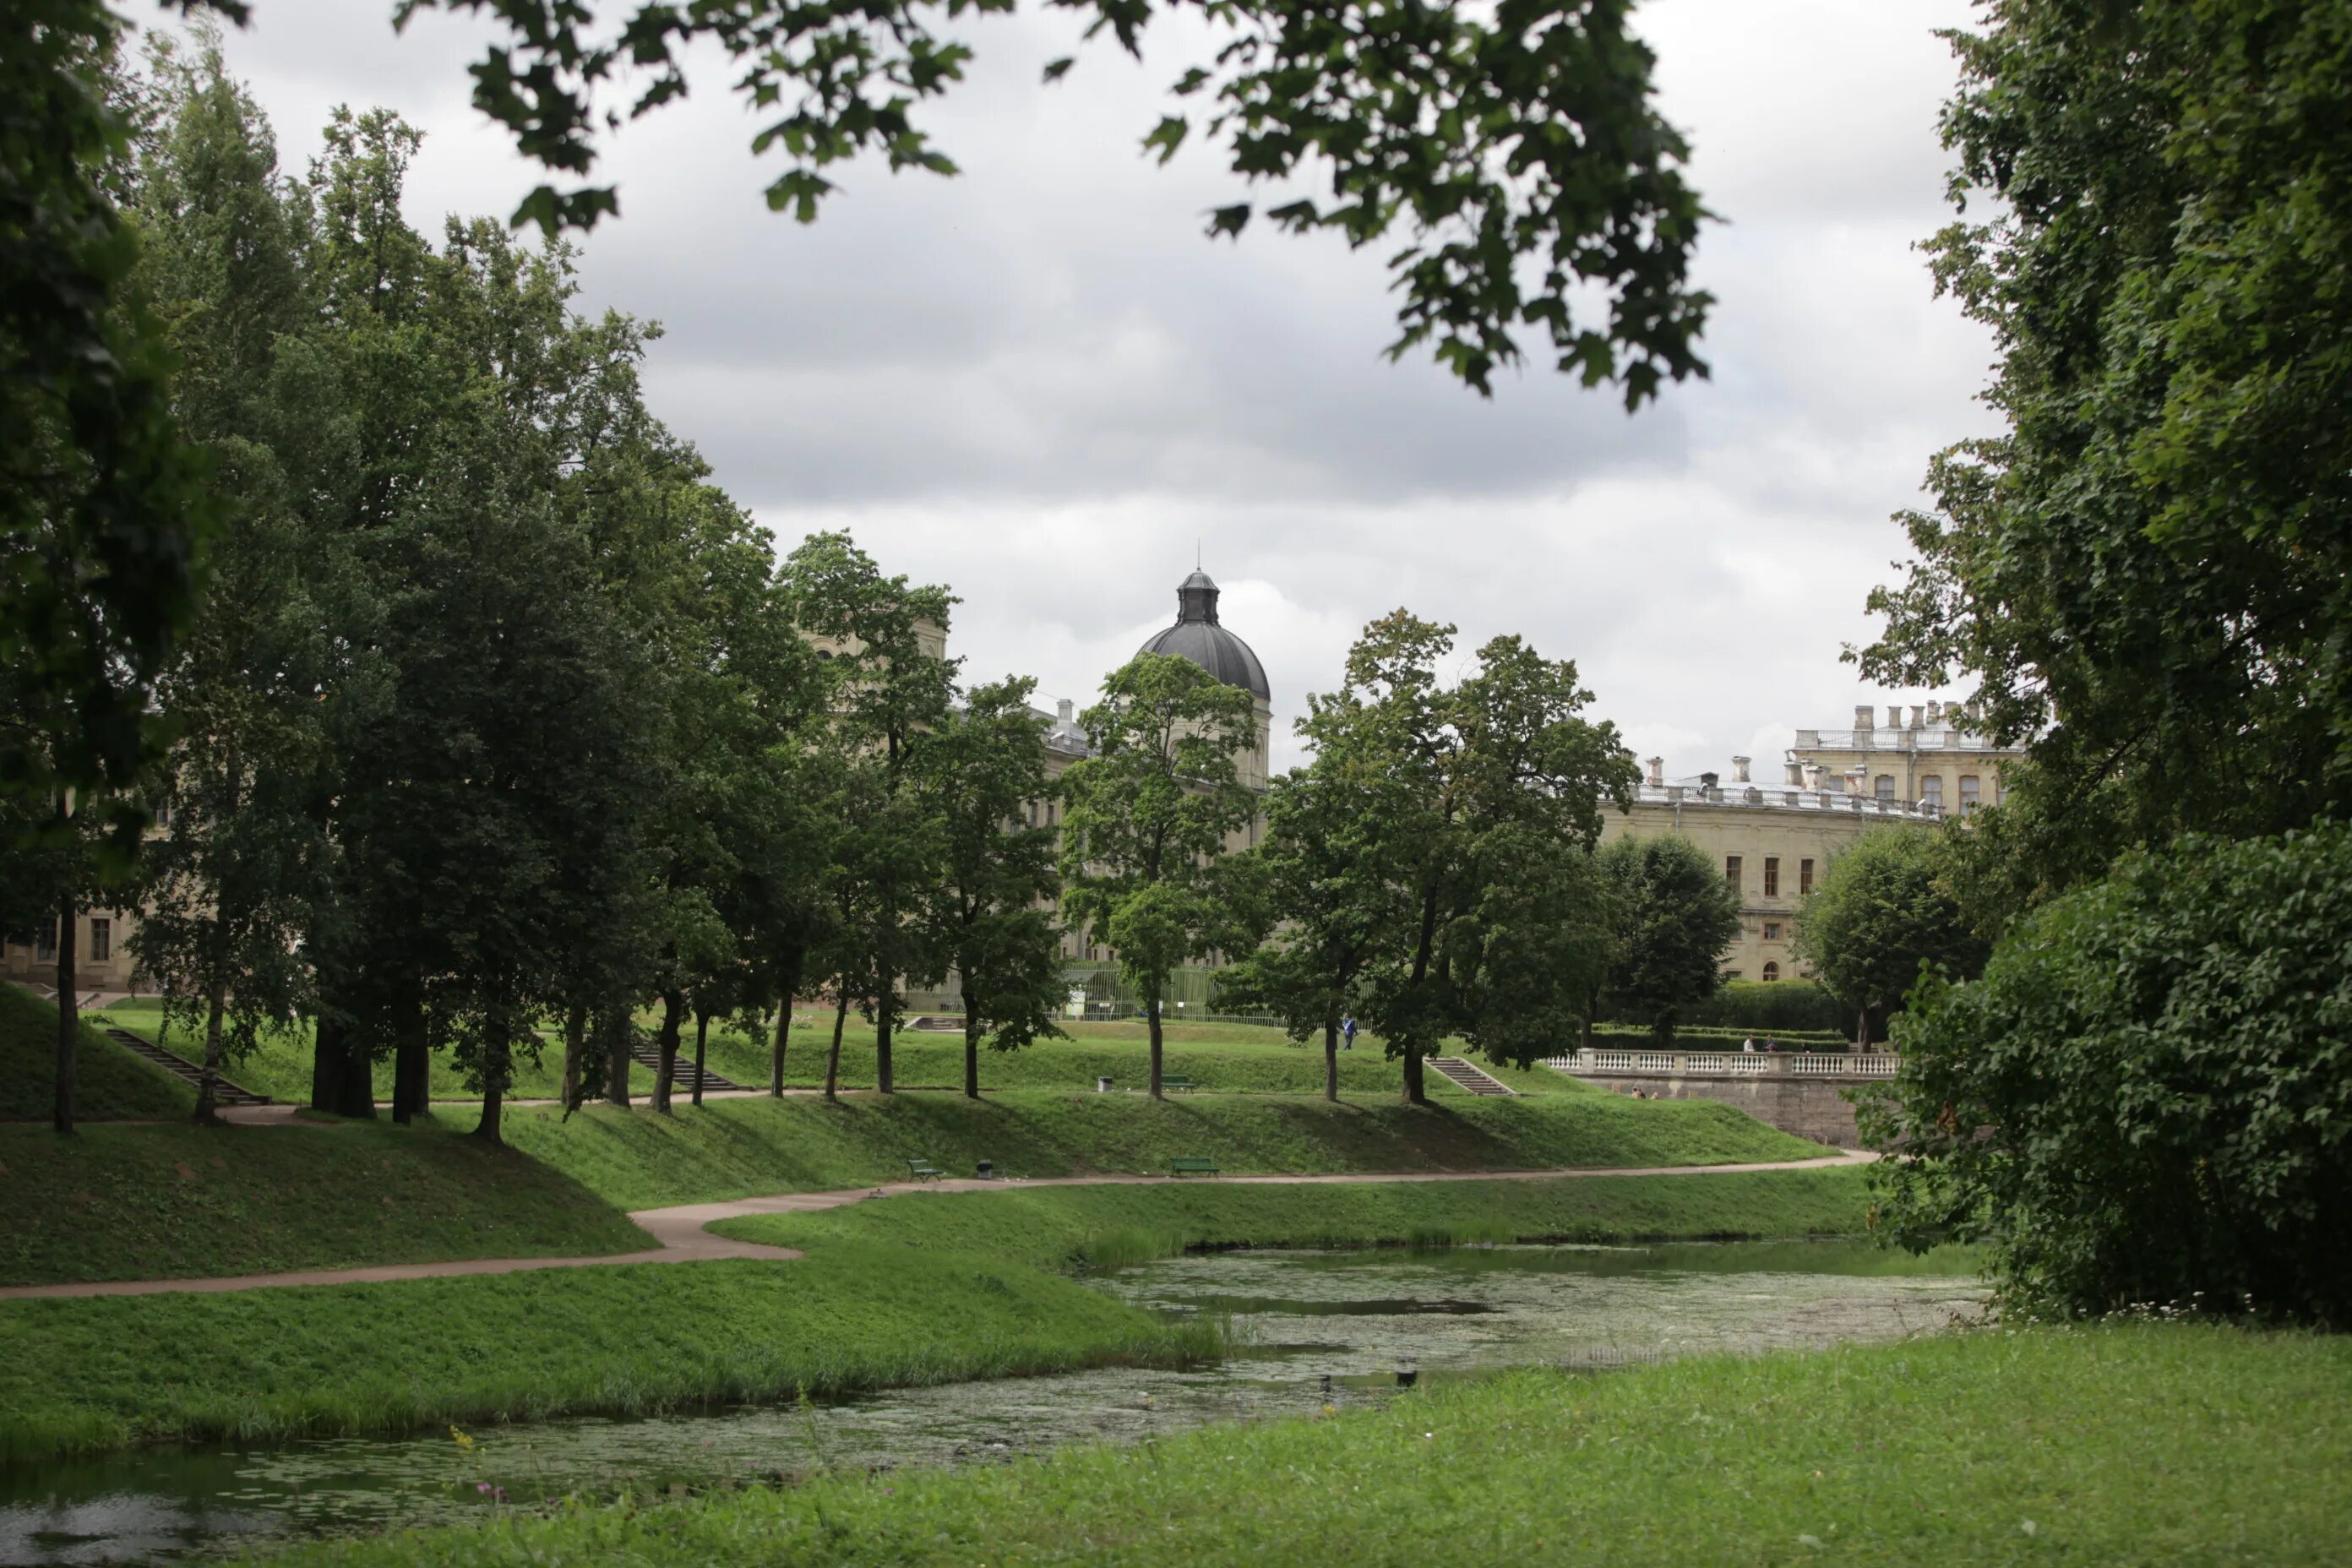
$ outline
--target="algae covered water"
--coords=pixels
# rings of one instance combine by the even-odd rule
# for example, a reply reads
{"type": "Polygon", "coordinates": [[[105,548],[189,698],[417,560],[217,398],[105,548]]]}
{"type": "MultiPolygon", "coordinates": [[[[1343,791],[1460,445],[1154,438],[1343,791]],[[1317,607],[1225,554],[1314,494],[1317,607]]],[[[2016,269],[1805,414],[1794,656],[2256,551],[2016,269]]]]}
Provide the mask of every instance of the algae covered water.
{"type": "Polygon", "coordinates": [[[1493,1247],[1435,1251],[1253,1251],[1185,1257],[1120,1271],[1096,1283],[1152,1310],[1226,1316],[1242,1348],[1222,1363],[1189,1370],[1116,1369],[905,1390],[799,1406],[757,1406],[646,1419],[583,1418],[453,1433],[142,1450],[89,1459],[0,1468],[0,1564],[49,1564],[168,1561],[264,1547],[271,1542],[451,1521],[563,1497],[789,1479],[825,1467],[992,1462],[1075,1440],[1131,1441],[1219,1421],[1345,1408],[1398,1396],[1400,1386],[1529,1365],[1601,1368],[1702,1352],[1769,1350],[1884,1340],[1936,1331],[1979,1309],[1981,1294],[1964,1255],[1912,1259],[1852,1242],[1795,1242],[1619,1247],[1493,1247]]]}

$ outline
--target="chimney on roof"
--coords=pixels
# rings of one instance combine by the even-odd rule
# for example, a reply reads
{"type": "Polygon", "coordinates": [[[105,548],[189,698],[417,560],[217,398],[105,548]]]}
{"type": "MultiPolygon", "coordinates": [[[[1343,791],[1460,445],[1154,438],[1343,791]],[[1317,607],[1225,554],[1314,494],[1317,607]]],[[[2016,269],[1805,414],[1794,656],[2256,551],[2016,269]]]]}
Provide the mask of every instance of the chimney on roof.
{"type": "Polygon", "coordinates": [[[1924,718],[1924,708],[1920,705],[1915,704],[1910,707],[1910,721],[1909,728],[1916,730],[1923,727],[1924,718]]]}
{"type": "Polygon", "coordinates": [[[1857,731],[1871,731],[1874,727],[1874,708],[1868,704],[1855,705],[1853,728],[1857,731]]]}
{"type": "Polygon", "coordinates": [[[1803,765],[1791,758],[1784,763],[1784,782],[1789,785],[1794,787],[1801,786],[1803,783],[1803,765]]]}
{"type": "Polygon", "coordinates": [[[1805,788],[1811,791],[1819,792],[1822,787],[1824,769],[1820,763],[1809,763],[1802,764],[1803,783],[1805,788]]]}
{"type": "Polygon", "coordinates": [[[1744,784],[1751,782],[1750,774],[1751,758],[1747,756],[1736,756],[1732,758],[1734,782],[1744,784]]]}
{"type": "Polygon", "coordinates": [[[1646,761],[1647,775],[1647,783],[1654,786],[1662,786],[1664,782],[1663,773],[1664,761],[1663,756],[1654,756],[1646,761]]]}
{"type": "Polygon", "coordinates": [[[1066,698],[1057,700],[1057,711],[1059,720],[1064,722],[1074,722],[1074,700],[1066,698]]]}
{"type": "Polygon", "coordinates": [[[1943,721],[1943,710],[1942,704],[1936,700],[1929,700],[1927,705],[1927,723],[1929,728],[1939,728],[1943,721]]]}
{"type": "Polygon", "coordinates": [[[1890,704],[1887,708],[1887,727],[1898,730],[1902,728],[1902,707],[1898,704],[1890,704]]]}

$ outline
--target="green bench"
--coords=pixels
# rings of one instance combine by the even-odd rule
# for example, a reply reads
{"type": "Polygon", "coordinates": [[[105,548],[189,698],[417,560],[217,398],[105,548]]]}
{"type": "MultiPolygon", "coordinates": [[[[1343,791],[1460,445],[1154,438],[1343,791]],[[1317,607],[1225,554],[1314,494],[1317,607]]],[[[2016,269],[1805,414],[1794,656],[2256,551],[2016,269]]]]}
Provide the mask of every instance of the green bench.
{"type": "Polygon", "coordinates": [[[1181,1176],[1186,1174],[1202,1174],[1213,1176],[1219,1173],[1213,1158],[1191,1156],[1174,1156],[1171,1162],[1171,1176],[1181,1176]]]}
{"type": "Polygon", "coordinates": [[[1196,1081],[1189,1076],[1162,1074],[1160,1084],[1163,1090],[1195,1090],[1198,1087],[1196,1081]]]}
{"type": "Polygon", "coordinates": [[[928,1162],[910,1158],[904,1161],[909,1170],[911,1178],[918,1180],[940,1180],[944,1173],[928,1162]]]}

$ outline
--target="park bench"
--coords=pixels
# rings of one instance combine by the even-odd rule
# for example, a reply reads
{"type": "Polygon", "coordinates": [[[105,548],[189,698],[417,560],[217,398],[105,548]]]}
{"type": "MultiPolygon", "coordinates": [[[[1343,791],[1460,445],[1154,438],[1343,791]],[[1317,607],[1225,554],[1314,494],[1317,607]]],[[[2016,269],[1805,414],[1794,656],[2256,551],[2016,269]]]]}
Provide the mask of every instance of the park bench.
{"type": "Polygon", "coordinates": [[[912,1178],[918,1180],[940,1180],[943,1173],[939,1168],[925,1161],[909,1158],[904,1162],[908,1167],[912,1178]]]}
{"type": "Polygon", "coordinates": [[[1195,1090],[1198,1087],[1194,1079],[1189,1076],[1162,1074],[1160,1084],[1163,1090],[1195,1090]]]}
{"type": "Polygon", "coordinates": [[[1206,1157],[1188,1156],[1174,1156],[1171,1160],[1171,1175],[1180,1176],[1186,1174],[1204,1174],[1213,1176],[1218,1173],[1217,1167],[1213,1160],[1206,1157]]]}

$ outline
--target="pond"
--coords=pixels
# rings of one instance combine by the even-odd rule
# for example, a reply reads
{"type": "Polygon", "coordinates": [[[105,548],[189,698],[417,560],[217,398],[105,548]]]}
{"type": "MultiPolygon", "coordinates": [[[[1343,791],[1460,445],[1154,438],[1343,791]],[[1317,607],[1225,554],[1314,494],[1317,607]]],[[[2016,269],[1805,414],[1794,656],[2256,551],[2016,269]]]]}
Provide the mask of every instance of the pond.
{"type": "Polygon", "coordinates": [[[1913,1259],[1856,1243],[1799,1242],[1624,1247],[1499,1247],[1436,1251],[1255,1251],[1191,1256],[1120,1271],[1097,1283],[1153,1310],[1228,1315],[1241,1348],[1226,1362],[1186,1371],[1117,1369],[890,1392],[796,1407],[745,1407],[647,1419],[572,1419],[451,1434],[141,1450],[87,1460],[0,1468],[0,1565],[173,1561],[266,1545],[271,1541],[448,1521],[561,1496],[794,1477],[823,1467],[998,1461],[1071,1440],[1131,1441],[1215,1421],[1350,1407],[1398,1396],[1399,1387],[1534,1364],[1600,1369],[1706,1351],[1749,1351],[1889,1339],[1936,1331],[1978,1310],[1981,1294],[1964,1254],[1913,1259]]]}

